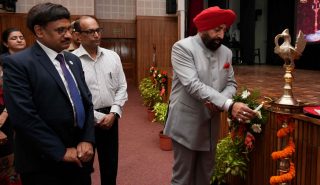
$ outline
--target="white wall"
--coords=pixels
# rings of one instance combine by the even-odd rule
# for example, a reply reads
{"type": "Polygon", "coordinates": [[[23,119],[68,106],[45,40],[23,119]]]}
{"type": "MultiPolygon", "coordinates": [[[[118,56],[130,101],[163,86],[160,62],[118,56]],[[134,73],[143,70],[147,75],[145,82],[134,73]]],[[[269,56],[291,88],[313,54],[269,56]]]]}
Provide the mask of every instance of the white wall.
{"type": "Polygon", "coordinates": [[[136,0],[137,2],[137,15],[144,16],[166,16],[166,0],[136,0]]]}
{"type": "MultiPolygon", "coordinates": [[[[61,4],[68,8],[68,9],[72,15],[94,15],[98,17],[96,18],[102,19],[125,20],[135,20],[137,15],[142,16],[173,16],[166,14],[166,0],[52,0],[49,2],[61,4]]],[[[19,0],[16,4],[16,13],[27,13],[31,7],[38,3],[43,2],[48,2],[48,0],[19,0]]]]}
{"type": "Polygon", "coordinates": [[[97,18],[102,19],[111,19],[118,20],[116,19],[127,20],[134,20],[136,16],[136,0],[95,0],[96,8],[95,14],[97,18]]]}
{"type": "MultiPolygon", "coordinates": [[[[69,10],[72,15],[94,15],[94,0],[52,0],[49,2],[60,4],[64,6],[69,10]]],[[[26,13],[28,12],[30,8],[39,3],[44,3],[49,1],[47,0],[18,0],[16,4],[16,12],[19,13],[26,13]]]]}

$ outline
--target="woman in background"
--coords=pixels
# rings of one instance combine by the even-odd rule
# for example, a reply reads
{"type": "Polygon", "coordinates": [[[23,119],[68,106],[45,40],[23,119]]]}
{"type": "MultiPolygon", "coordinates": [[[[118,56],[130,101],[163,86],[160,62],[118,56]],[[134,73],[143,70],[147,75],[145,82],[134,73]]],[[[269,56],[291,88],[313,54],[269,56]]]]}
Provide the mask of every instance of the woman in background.
{"type": "Polygon", "coordinates": [[[2,58],[8,55],[13,54],[24,49],[26,46],[26,42],[24,36],[21,31],[17,28],[9,28],[2,32],[2,43],[1,54],[1,58],[2,58]]]}
{"type": "Polygon", "coordinates": [[[13,155],[14,132],[11,124],[8,118],[8,114],[5,107],[3,99],[3,90],[2,88],[3,84],[2,77],[3,73],[2,68],[2,58],[8,55],[10,55],[22,50],[26,47],[26,42],[23,35],[19,29],[15,28],[10,28],[5,30],[2,34],[2,45],[0,59],[0,185],[21,185],[20,180],[14,169],[14,153],[13,155]]]}

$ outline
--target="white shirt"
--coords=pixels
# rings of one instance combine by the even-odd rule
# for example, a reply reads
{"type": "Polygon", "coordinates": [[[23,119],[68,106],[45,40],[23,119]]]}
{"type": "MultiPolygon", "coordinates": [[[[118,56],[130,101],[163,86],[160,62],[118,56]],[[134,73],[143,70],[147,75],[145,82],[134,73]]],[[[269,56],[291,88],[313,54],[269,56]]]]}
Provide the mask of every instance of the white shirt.
{"type": "MultiPolygon", "coordinates": [[[[80,47],[72,52],[80,58],[84,70],[85,78],[86,82],[92,94],[92,98],[94,109],[97,109],[105,107],[111,107],[110,112],[116,112],[121,118],[122,112],[122,108],[128,99],[127,90],[127,85],[125,75],[123,70],[121,61],[119,56],[116,52],[99,47],[98,47],[96,60],[94,60],[83,47],[81,44],[80,47]]],[[[94,115],[97,120],[101,117],[97,111],[94,111],[94,115]]]]}
{"type": "MultiPolygon", "coordinates": [[[[73,108],[75,115],[75,110],[73,101],[72,101],[70,93],[67,82],[64,76],[62,69],[60,65],[60,63],[56,58],[56,57],[59,53],[58,53],[55,51],[42,44],[41,42],[37,40],[37,42],[47,55],[51,61],[58,72],[60,77],[62,80],[67,92],[68,96],[73,108]]],[[[70,73],[77,87],[77,82],[74,77],[73,74],[70,69],[68,65],[66,63],[66,66],[70,73]]],[[[60,53],[61,54],[64,56],[63,52],[60,53]]],[[[72,63],[72,61],[69,61],[69,63],[72,63]]]]}

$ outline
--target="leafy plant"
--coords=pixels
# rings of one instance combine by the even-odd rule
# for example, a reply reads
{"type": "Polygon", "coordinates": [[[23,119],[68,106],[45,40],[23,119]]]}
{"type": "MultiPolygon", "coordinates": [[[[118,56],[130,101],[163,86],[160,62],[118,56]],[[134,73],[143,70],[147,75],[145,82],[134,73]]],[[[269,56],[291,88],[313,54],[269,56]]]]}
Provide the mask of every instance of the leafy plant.
{"type": "Polygon", "coordinates": [[[253,151],[255,139],[255,136],[259,136],[262,131],[262,125],[266,122],[267,114],[264,109],[258,110],[266,102],[260,103],[259,102],[260,93],[256,90],[251,92],[244,88],[241,93],[234,96],[233,99],[234,102],[241,102],[247,104],[247,106],[256,111],[257,116],[250,121],[242,122],[232,117],[231,113],[228,114],[229,132],[228,136],[219,141],[217,145],[215,162],[216,164],[212,178],[212,182],[216,181],[219,184],[224,183],[226,175],[230,174],[234,176],[239,176],[244,178],[247,170],[247,166],[249,162],[248,154],[253,151]]]}
{"type": "Polygon", "coordinates": [[[152,121],[156,121],[162,124],[164,124],[166,120],[167,111],[168,107],[168,103],[156,103],[153,108],[153,110],[155,113],[155,119],[152,121]]]}
{"type": "Polygon", "coordinates": [[[139,86],[139,90],[143,99],[143,104],[149,108],[150,109],[152,109],[155,104],[162,101],[162,96],[161,98],[159,90],[155,87],[155,86],[150,78],[145,78],[140,82],[139,86]]]}
{"type": "Polygon", "coordinates": [[[242,141],[238,139],[232,140],[230,133],[228,136],[219,141],[217,145],[216,156],[215,155],[216,162],[215,167],[212,178],[212,182],[216,181],[219,185],[222,183],[226,183],[225,178],[227,174],[230,174],[234,176],[240,176],[244,179],[247,169],[247,164],[249,160],[247,157],[244,145],[242,141]]]}

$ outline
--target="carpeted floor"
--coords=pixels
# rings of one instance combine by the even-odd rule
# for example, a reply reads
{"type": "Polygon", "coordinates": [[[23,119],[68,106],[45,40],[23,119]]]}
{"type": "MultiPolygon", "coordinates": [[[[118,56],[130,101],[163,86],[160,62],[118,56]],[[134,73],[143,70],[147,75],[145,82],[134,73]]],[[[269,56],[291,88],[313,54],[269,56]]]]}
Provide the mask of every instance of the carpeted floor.
{"type": "MultiPolygon", "coordinates": [[[[117,184],[120,185],[166,185],[170,184],[172,169],[172,163],[173,155],[171,151],[162,151],[159,147],[159,138],[158,134],[162,130],[163,126],[159,124],[151,122],[147,120],[147,109],[142,105],[142,101],[137,89],[133,84],[129,84],[128,91],[129,99],[124,108],[123,116],[120,120],[119,129],[119,164],[117,184]]],[[[92,175],[93,185],[100,185],[99,168],[95,159],[95,171],[92,175]]]]}

